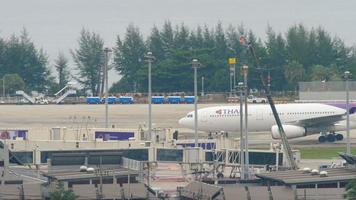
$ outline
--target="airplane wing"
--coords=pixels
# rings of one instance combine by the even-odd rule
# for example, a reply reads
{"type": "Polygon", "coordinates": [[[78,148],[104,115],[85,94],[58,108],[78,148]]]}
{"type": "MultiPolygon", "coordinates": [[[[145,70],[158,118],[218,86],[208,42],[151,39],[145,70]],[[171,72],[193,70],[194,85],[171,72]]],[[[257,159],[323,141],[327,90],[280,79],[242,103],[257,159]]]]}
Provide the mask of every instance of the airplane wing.
{"type": "Polygon", "coordinates": [[[336,115],[332,115],[320,117],[311,118],[307,119],[300,120],[288,122],[288,124],[291,124],[304,127],[308,127],[323,126],[333,125],[338,122],[345,119],[344,118],[345,114],[340,114],[336,115]]]}

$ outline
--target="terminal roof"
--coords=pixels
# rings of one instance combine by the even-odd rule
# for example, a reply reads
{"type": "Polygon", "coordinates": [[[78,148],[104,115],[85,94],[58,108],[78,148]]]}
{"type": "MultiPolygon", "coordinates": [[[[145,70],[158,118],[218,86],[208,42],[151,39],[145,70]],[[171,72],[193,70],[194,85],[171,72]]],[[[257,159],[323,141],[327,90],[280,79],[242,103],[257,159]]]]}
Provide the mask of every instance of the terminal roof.
{"type": "MultiPolygon", "coordinates": [[[[79,167],[74,168],[70,167],[69,169],[67,165],[66,168],[51,170],[50,172],[42,174],[44,175],[44,176],[49,178],[63,181],[67,180],[84,179],[88,179],[95,178],[99,176],[100,176],[100,171],[96,166],[94,172],[95,173],[81,172],[79,171],[79,167]]],[[[102,176],[105,177],[122,176],[126,176],[129,174],[133,176],[138,174],[138,172],[134,170],[129,170],[125,168],[118,167],[114,168],[108,167],[103,166],[101,172],[102,176]]]]}
{"type": "Polygon", "coordinates": [[[356,179],[356,168],[332,168],[324,170],[328,172],[328,173],[326,177],[320,177],[320,175],[311,175],[311,173],[304,173],[303,171],[299,170],[292,170],[272,172],[268,173],[256,174],[256,176],[264,180],[270,180],[286,184],[288,185],[303,184],[319,183],[326,182],[333,182],[356,179]]]}

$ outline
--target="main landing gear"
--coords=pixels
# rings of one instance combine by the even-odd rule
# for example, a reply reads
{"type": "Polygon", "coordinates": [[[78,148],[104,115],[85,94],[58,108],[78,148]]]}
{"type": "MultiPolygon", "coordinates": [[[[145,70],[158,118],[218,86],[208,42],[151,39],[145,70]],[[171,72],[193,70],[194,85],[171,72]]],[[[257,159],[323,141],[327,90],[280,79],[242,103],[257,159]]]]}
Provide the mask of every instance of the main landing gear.
{"type": "Polygon", "coordinates": [[[321,134],[323,135],[319,136],[318,141],[321,143],[323,143],[327,141],[328,142],[332,142],[344,140],[342,139],[344,138],[342,134],[338,134],[334,132],[327,134],[321,134]]]}

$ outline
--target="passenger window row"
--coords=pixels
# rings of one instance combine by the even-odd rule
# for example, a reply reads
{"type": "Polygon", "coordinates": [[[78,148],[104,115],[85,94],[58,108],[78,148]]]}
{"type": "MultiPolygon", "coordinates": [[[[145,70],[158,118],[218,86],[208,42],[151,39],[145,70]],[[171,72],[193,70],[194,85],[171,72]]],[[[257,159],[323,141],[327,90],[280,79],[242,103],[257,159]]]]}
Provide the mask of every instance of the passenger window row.
{"type": "MultiPolygon", "coordinates": [[[[335,114],[335,112],[333,111],[329,111],[327,112],[294,112],[282,113],[278,113],[278,115],[285,115],[283,114],[292,115],[306,115],[321,114],[335,114]]],[[[272,113],[268,113],[271,115],[272,115],[272,113]]]]}

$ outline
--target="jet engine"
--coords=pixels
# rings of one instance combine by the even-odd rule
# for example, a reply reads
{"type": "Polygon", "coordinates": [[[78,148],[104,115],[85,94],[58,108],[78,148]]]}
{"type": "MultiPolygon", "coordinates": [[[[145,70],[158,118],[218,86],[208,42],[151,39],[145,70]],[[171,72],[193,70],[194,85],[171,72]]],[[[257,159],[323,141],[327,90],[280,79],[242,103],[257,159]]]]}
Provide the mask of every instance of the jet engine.
{"type": "MultiPolygon", "coordinates": [[[[287,138],[288,139],[296,138],[306,136],[307,134],[307,132],[305,128],[300,126],[290,125],[282,125],[287,138]]],[[[275,125],[271,127],[272,138],[275,139],[279,139],[281,138],[279,132],[279,130],[277,125],[275,125]]]]}

